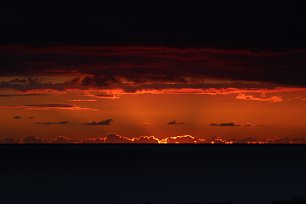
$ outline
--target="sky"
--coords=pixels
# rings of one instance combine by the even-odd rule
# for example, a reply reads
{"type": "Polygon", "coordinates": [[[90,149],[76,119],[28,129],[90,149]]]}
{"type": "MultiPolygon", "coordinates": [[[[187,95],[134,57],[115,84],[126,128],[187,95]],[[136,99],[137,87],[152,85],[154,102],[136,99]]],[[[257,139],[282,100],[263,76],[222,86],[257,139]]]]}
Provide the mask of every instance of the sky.
{"type": "Polygon", "coordinates": [[[141,3],[113,3],[57,5],[48,1],[34,6],[30,2],[17,8],[12,5],[8,5],[0,10],[0,139],[1,143],[189,143],[197,144],[234,143],[306,143],[306,68],[306,45],[305,41],[306,29],[306,16],[304,10],[304,3],[292,1],[265,2],[261,1],[241,2],[217,1],[188,4],[151,2],[141,3]]]}

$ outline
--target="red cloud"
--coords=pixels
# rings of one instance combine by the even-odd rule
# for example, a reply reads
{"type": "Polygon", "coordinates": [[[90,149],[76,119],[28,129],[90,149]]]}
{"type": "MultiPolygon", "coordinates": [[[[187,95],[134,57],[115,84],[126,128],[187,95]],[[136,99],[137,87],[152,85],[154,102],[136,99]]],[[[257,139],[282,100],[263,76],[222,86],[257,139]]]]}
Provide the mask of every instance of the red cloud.
{"type": "Polygon", "coordinates": [[[248,95],[244,93],[240,93],[242,94],[238,94],[236,98],[240,100],[258,101],[267,102],[274,102],[272,103],[282,102],[283,100],[282,98],[278,96],[266,97],[256,97],[252,95],[248,95]]]}
{"type": "Polygon", "coordinates": [[[136,143],[152,144],[156,144],[160,143],[160,140],[157,138],[153,136],[140,136],[142,137],[134,138],[131,140],[136,143]]]}
{"type": "Polygon", "coordinates": [[[166,142],[164,143],[171,144],[181,144],[179,143],[186,144],[192,144],[197,143],[197,139],[194,137],[189,135],[185,135],[183,136],[178,136],[166,138],[164,141],[166,142]]]}
{"type": "Polygon", "coordinates": [[[132,143],[133,141],[132,139],[122,136],[115,134],[108,134],[105,139],[105,143],[132,143]]]}
{"type": "Polygon", "coordinates": [[[86,108],[74,105],[68,104],[32,104],[28,105],[24,105],[8,106],[0,106],[0,109],[19,109],[36,110],[48,110],[52,109],[67,110],[75,111],[88,110],[95,110],[97,109],[90,108],[86,108]]]}

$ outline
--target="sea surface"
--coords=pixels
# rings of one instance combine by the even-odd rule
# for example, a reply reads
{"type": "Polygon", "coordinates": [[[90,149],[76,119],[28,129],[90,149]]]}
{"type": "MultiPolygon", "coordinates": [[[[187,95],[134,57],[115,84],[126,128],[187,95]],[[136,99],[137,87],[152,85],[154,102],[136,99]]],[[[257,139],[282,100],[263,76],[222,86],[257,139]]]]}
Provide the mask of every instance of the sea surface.
{"type": "Polygon", "coordinates": [[[271,203],[276,200],[290,200],[299,197],[306,198],[306,145],[129,145],[0,145],[0,203],[68,203],[75,204],[82,203],[91,204],[114,203],[202,203],[213,202],[226,203],[230,201],[234,203],[271,203]]]}

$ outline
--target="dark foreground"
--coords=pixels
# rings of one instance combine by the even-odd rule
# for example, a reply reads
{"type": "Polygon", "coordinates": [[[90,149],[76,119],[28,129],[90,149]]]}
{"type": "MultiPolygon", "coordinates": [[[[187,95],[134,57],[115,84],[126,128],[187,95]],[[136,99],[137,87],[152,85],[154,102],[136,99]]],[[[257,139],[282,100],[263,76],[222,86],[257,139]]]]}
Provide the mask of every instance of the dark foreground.
{"type": "Polygon", "coordinates": [[[204,203],[210,201],[218,202],[247,203],[271,203],[275,200],[289,200],[298,196],[306,198],[306,146],[302,145],[1,145],[0,150],[0,203],[69,203],[73,204],[84,203],[88,204],[117,203],[204,203]]]}

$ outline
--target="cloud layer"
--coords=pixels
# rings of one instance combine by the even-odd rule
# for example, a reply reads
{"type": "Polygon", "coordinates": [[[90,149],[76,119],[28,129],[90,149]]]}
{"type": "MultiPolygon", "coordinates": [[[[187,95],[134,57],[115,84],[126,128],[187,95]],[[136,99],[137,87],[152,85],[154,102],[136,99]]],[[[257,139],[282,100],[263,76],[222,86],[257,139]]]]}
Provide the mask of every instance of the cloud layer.
{"type": "Polygon", "coordinates": [[[0,109],[19,109],[36,110],[48,110],[52,109],[67,110],[77,111],[84,110],[96,110],[91,108],[86,108],[70,104],[28,104],[26,105],[22,105],[4,106],[0,106],[0,109]]]}
{"type": "MultiPolygon", "coordinates": [[[[0,63],[0,76],[16,77],[8,81],[0,81],[0,88],[11,88],[19,90],[48,89],[61,90],[76,88],[122,89],[126,92],[133,92],[137,90],[164,89],[174,89],[241,88],[274,88],[278,86],[306,86],[305,80],[306,74],[304,69],[305,65],[306,50],[287,50],[277,51],[269,50],[255,51],[246,49],[242,50],[236,49],[188,48],[152,47],[89,47],[83,46],[41,47],[1,46],[0,55],[3,59],[0,63]],[[74,76],[76,77],[62,82],[51,83],[39,79],[40,76],[55,76],[53,75],[74,76]],[[24,76],[20,79],[16,76],[24,76]]],[[[100,97],[110,97],[101,95],[100,97]]]]}
{"type": "Polygon", "coordinates": [[[32,136],[28,136],[21,139],[17,139],[8,137],[0,139],[0,144],[306,144],[306,138],[300,137],[263,138],[251,137],[247,137],[232,139],[227,139],[219,137],[213,137],[205,139],[197,138],[190,135],[186,135],[170,137],[162,139],[159,139],[153,136],[143,136],[131,138],[123,136],[116,134],[111,133],[106,135],[106,137],[101,137],[89,138],[81,140],[77,140],[62,136],[59,136],[54,139],[49,140],[45,140],[38,137],[32,136]]]}

